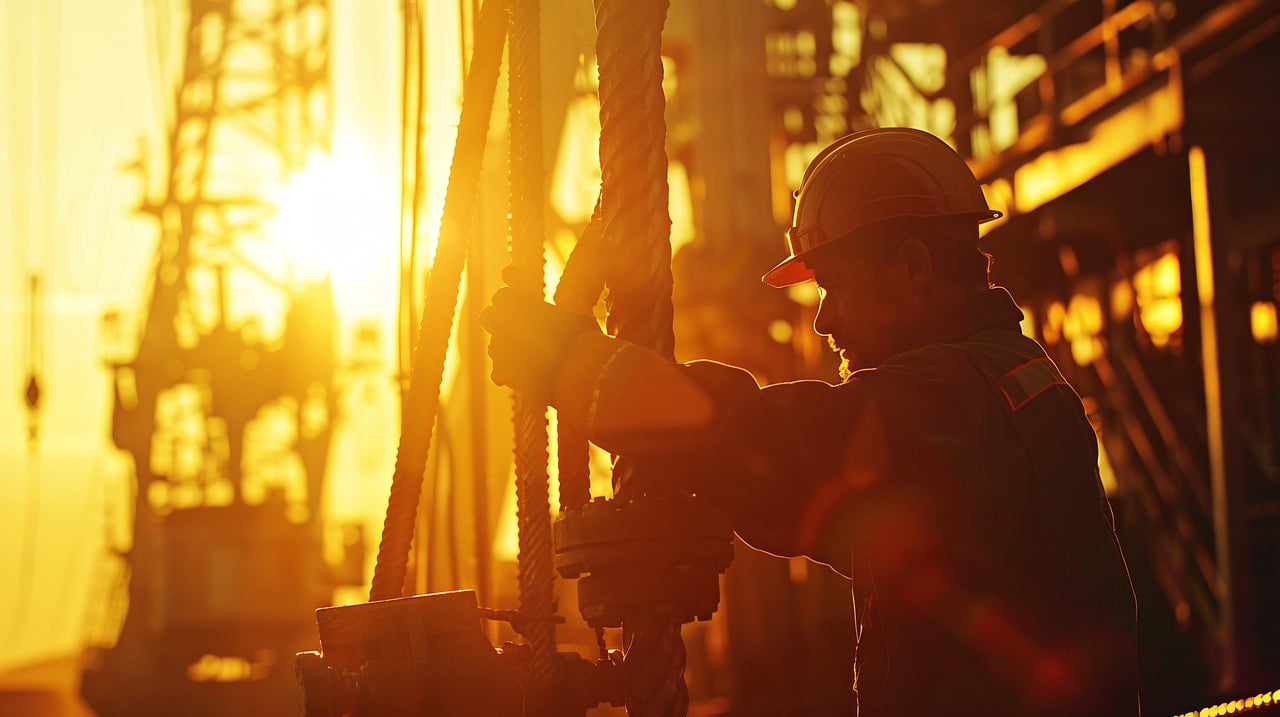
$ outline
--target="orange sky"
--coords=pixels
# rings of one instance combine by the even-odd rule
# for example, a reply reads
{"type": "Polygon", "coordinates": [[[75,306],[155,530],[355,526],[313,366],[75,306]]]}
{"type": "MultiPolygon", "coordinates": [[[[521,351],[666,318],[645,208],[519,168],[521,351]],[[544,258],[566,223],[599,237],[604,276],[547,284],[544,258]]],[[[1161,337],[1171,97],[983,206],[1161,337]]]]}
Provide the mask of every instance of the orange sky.
{"type": "MultiPolygon", "coordinates": [[[[128,504],[126,466],[109,446],[110,380],[101,366],[100,317],[105,310],[139,308],[153,245],[149,221],[131,216],[140,186],[121,168],[136,156],[139,137],[160,138],[162,108],[173,100],[158,86],[145,22],[161,6],[182,23],[181,0],[4,0],[0,10],[0,222],[3,247],[0,275],[0,528],[0,670],[78,648],[89,600],[99,596],[94,566],[99,566],[108,509],[128,504]],[[38,450],[28,461],[23,393],[27,369],[25,277],[33,271],[45,276],[43,393],[38,450]]],[[[397,249],[395,163],[398,155],[399,51],[399,0],[333,0],[335,161],[360,168],[365,185],[351,209],[369,230],[360,245],[360,262],[338,250],[335,261],[355,270],[335,273],[334,281],[344,332],[358,316],[379,318],[388,347],[386,375],[390,376],[397,249]]],[[[395,445],[394,401],[389,381],[370,409],[386,420],[382,435],[342,433],[335,438],[336,463],[376,474],[374,481],[335,484],[334,501],[379,523],[395,445]]],[[[426,3],[432,50],[430,126],[436,175],[447,166],[457,108],[457,3],[426,3]]],[[[443,181],[435,183],[428,215],[437,217],[443,181]]]]}

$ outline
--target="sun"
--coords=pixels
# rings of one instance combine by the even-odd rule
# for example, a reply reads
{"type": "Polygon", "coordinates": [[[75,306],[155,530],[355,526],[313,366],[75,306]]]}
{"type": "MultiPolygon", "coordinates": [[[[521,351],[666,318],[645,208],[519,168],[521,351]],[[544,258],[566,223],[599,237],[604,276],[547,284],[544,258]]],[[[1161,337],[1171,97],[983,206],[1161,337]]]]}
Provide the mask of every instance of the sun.
{"type": "Polygon", "coordinates": [[[398,193],[395,189],[394,171],[381,167],[369,153],[348,145],[329,154],[317,153],[279,190],[275,201],[277,212],[270,225],[270,234],[283,248],[287,271],[299,280],[316,280],[328,277],[332,282],[339,305],[357,309],[368,289],[373,289],[396,277],[398,193]]]}

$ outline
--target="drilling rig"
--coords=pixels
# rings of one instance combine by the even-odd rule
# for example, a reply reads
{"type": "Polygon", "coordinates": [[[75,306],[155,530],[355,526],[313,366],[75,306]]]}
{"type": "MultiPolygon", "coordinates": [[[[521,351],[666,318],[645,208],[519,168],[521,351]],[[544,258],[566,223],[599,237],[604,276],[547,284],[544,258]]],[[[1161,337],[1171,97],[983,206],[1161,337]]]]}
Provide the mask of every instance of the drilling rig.
{"type": "MultiPolygon", "coordinates": [[[[144,191],[138,211],[155,222],[156,248],[140,317],[113,312],[103,317],[114,396],[110,438],[133,461],[131,535],[114,553],[124,573],[107,614],[128,615],[91,650],[81,690],[99,715],[213,715],[286,713],[296,709],[291,655],[309,642],[312,609],[328,603],[336,576],[321,557],[324,482],[335,406],[335,310],[328,280],[297,280],[264,246],[270,219],[277,210],[269,193],[302,169],[310,155],[330,147],[329,8],[327,0],[189,1],[175,64],[160,60],[173,84],[161,162],[137,161],[144,191]]],[[[156,33],[170,31],[157,4],[156,33]]]]}
{"type": "MultiPolygon", "coordinates": [[[[1144,703],[1158,713],[1274,687],[1276,618],[1264,606],[1277,594],[1276,363],[1274,317],[1280,271],[1273,209],[1275,103],[1246,90],[1264,85],[1280,32],[1275,10],[1260,0],[1145,2],[1102,0],[987,3],[982,14],[949,0],[777,0],[755,4],[707,0],[673,4],[670,33],[622,14],[669,4],[599,0],[597,22],[629,40],[658,40],[634,66],[658,80],[657,52],[678,78],[665,148],[707,191],[697,198],[699,249],[706,265],[737,270],[775,252],[792,172],[822,146],[851,130],[881,125],[923,126],[956,144],[1009,218],[984,238],[997,256],[997,280],[1025,298],[1028,326],[1084,394],[1113,467],[1129,551],[1161,664],[1147,663],[1144,703]],[[1176,308],[1177,325],[1160,327],[1153,307],[1176,308]],[[1269,333],[1246,324],[1251,312],[1271,316],[1269,333]]],[[[142,207],[161,229],[153,285],[134,354],[111,359],[116,396],[115,441],[135,459],[137,491],[130,616],[118,643],[86,681],[86,693],[103,714],[215,710],[214,693],[248,714],[293,708],[293,690],[232,697],[291,672],[290,654],[315,645],[304,595],[319,593],[315,533],[333,388],[330,303],[324,287],[273,293],[287,318],[279,339],[256,338],[232,311],[234,277],[264,284],[241,250],[271,208],[260,199],[227,193],[224,160],[212,161],[230,129],[287,173],[325,139],[325,5],[271,0],[236,5],[193,0],[186,53],[170,135],[168,181],[142,207]],[[286,450],[307,467],[305,505],[248,495],[266,470],[249,448],[252,424],[266,406],[280,407],[297,428],[286,450]],[[261,556],[286,543],[299,545],[291,576],[251,571],[283,560],[261,556]],[[235,644],[212,625],[246,625],[253,638],[235,644]],[[224,577],[202,589],[181,570],[208,576],[216,565],[224,577]],[[251,544],[250,524],[280,529],[251,544]],[[248,55],[259,61],[253,77],[236,76],[248,55]],[[276,630],[298,641],[260,646],[276,630]],[[305,343],[308,363],[290,363],[305,343]],[[236,386],[236,404],[219,403],[236,386]]],[[[493,698],[491,713],[583,712],[600,702],[626,703],[633,714],[683,714],[681,621],[709,615],[716,601],[656,617],[627,602],[639,595],[620,570],[638,542],[668,540],[690,555],[706,535],[643,532],[680,525],[678,512],[621,471],[613,500],[592,501],[584,481],[566,492],[566,463],[559,468],[563,521],[520,520],[542,531],[522,549],[521,579],[535,588],[518,611],[479,610],[467,591],[401,598],[417,500],[396,501],[407,522],[387,552],[401,568],[376,575],[372,602],[321,613],[322,653],[300,657],[309,714],[344,713],[359,697],[358,678],[395,689],[370,694],[474,714],[478,695],[493,698]],[[595,663],[556,650],[550,567],[578,584],[593,629],[631,622],[629,655],[603,649],[595,663]],[[480,615],[518,622],[529,644],[494,649],[478,628],[480,615]],[[386,672],[367,671],[366,647],[403,646],[419,636],[386,672]],[[520,680],[548,704],[515,705],[509,688],[520,680]],[[456,650],[457,661],[421,659],[439,640],[456,650]],[[620,516],[618,497],[653,512],[620,516]]],[[[725,582],[731,635],[732,705],[743,714],[779,714],[848,699],[843,672],[852,625],[826,617],[846,609],[847,589],[796,562],[785,566],[742,550],[725,582]],[[841,693],[814,703],[815,683],[841,693]]],[[[568,43],[537,40],[539,3],[485,1],[512,11],[511,37],[499,16],[487,55],[478,36],[470,80],[490,84],[486,100],[464,91],[466,111],[488,117],[504,41],[508,43],[514,140],[513,181],[527,197],[543,195],[537,176],[538,54],[568,43]]],[[[695,348],[782,380],[817,366],[821,347],[803,343],[814,306],[761,299],[756,334],[741,333],[738,356],[716,345],[695,348]]],[[[443,362],[474,205],[456,165],[426,303],[441,291],[433,359],[443,362]]],[[[660,290],[599,271],[580,288],[589,311],[604,281],[615,294],[612,331],[666,347],[666,317],[653,296],[628,299],[624,289],[660,290]]],[[[542,212],[512,199],[512,235],[522,235],[518,264],[541,277],[542,212]]],[[[529,469],[520,479],[523,515],[547,515],[546,478],[529,469]]],[[[626,43],[601,42],[600,103],[626,95],[603,54],[626,43]]],[[[618,218],[637,195],[601,201],[618,225],[663,222],[659,214],[618,218]]],[[[640,130],[657,127],[665,108],[652,83],[637,93],[655,113],[640,130]]],[[[664,148],[647,133],[619,142],[654,160],[664,148]]],[[[425,462],[433,416],[407,431],[425,462]]],[[[714,535],[702,571],[722,570],[728,556],[714,535]]],[[[477,146],[458,155],[476,160],[487,128],[462,117],[477,146]]],[[[714,316],[752,314],[720,293],[705,299],[732,309],[714,316]]],[[[440,366],[426,366],[424,396],[437,390],[440,366]]],[[[725,337],[723,320],[696,332],[684,334],[725,337]]],[[[536,424],[528,432],[544,451],[547,437],[536,424]]],[[[621,228],[609,236],[663,235],[621,228]]],[[[701,270],[697,284],[721,288],[701,270]]],[[[521,411],[537,424],[541,406],[521,411]]]]}

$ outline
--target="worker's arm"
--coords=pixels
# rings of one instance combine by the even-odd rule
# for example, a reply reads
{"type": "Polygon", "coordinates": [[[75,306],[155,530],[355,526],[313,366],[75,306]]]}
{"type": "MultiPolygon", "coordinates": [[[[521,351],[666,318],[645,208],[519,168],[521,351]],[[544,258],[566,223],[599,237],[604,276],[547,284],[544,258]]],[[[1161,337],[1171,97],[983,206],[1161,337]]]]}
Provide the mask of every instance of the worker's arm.
{"type": "Polygon", "coordinates": [[[602,334],[595,319],[544,303],[525,293],[503,289],[481,319],[492,335],[493,381],[523,391],[556,407],[561,417],[585,430],[593,442],[705,496],[732,514],[735,528],[756,546],[785,555],[806,554],[831,563],[847,561],[847,546],[830,544],[831,523],[854,495],[874,488],[887,470],[878,411],[858,385],[836,387],[820,382],[799,382],[760,389],[747,371],[707,361],[679,366],[644,348],[602,334]],[[856,431],[867,440],[855,440],[856,431]]]}
{"type": "Polygon", "coordinates": [[[587,432],[592,441],[613,452],[631,456],[670,449],[711,424],[714,410],[710,396],[676,365],[648,349],[602,334],[594,318],[548,304],[526,292],[505,287],[496,294],[493,303],[482,315],[482,324],[492,335],[489,352],[493,364],[492,379],[555,407],[560,417],[587,432]]]}

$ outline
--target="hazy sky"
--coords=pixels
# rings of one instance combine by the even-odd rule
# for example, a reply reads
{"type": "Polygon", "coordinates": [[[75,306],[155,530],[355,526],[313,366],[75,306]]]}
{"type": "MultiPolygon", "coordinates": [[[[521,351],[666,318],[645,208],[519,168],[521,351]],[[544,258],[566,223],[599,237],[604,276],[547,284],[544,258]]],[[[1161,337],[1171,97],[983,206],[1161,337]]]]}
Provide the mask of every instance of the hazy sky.
{"type": "MultiPolygon", "coordinates": [[[[182,22],[184,3],[179,0],[2,0],[0,8],[0,208],[0,420],[0,672],[22,663],[78,648],[90,599],[100,597],[98,576],[107,510],[129,502],[126,468],[109,445],[110,379],[101,365],[100,316],[107,309],[137,310],[142,298],[155,238],[149,221],[131,215],[141,187],[122,167],[136,157],[140,137],[158,138],[164,109],[173,99],[157,86],[153,43],[145,28],[159,8],[182,22]],[[23,392],[31,346],[26,334],[26,275],[44,276],[43,393],[39,440],[29,461],[23,392]]],[[[335,154],[364,172],[359,220],[372,229],[358,248],[363,259],[334,277],[342,319],[369,316],[383,319],[384,336],[392,337],[396,270],[395,159],[398,155],[400,0],[334,0],[335,154]]],[[[432,39],[432,143],[449,149],[456,107],[456,3],[429,3],[427,28],[441,28],[432,39]]],[[[353,447],[350,435],[338,438],[338,460],[384,461],[393,456],[395,435],[390,429],[380,445],[353,447]]],[[[347,503],[376,515],[382,508],[380,494],[347,503]]],[[[432,154],[447,166],[448,150],[432,154]]]]}

